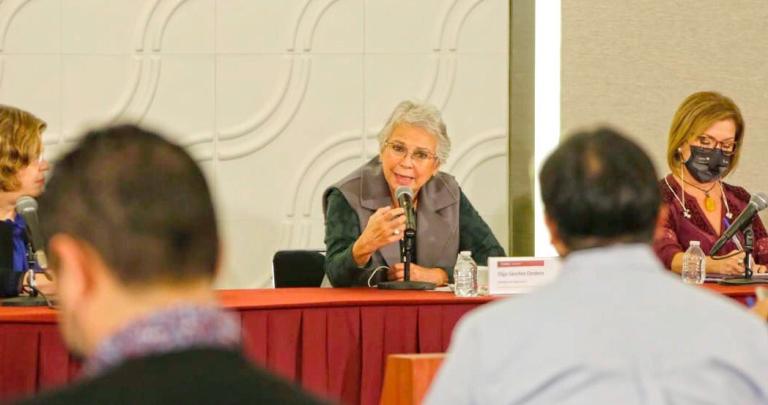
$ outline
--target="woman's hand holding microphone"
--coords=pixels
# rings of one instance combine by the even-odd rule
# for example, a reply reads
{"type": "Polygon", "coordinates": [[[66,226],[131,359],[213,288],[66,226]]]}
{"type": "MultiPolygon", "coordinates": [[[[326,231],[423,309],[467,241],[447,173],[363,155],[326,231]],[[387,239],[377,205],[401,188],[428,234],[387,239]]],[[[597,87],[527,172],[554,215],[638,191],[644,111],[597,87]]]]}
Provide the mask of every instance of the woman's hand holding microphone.
{"type": "Polygon", "coordinates": [[[405,228],[405,213],[403,208],[392,208],[390,205],[379,209],[371,215],[365,228],[352,247],[352,254],[355,262],[358,266],[362,267],[369,261],[372,254],[384,246],[402,239],[405,228]]]}

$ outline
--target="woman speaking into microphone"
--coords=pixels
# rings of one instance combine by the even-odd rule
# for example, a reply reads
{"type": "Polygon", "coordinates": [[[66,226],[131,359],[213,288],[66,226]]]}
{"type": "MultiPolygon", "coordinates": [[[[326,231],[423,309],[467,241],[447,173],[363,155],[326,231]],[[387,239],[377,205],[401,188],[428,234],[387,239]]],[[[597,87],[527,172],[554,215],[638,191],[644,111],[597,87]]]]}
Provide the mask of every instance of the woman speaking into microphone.
{"type": "MultiPolygon", "coordinates": [[[[683,256],[691,241],[700,241],[703,252],[709,252],[721,235],[747,206],[751,196],[744,188],[726,183],[722,180],[736,169],[744,139],[744,121],[738,107],[730,98],[714,92],[697,92],[686,98],[675,113],[670,129],[667,151],[667,161],[671,172],[660,181],[661,192],[667,209],[666,216],[654,242],[654,249],[666,267],[679,274],[682,270],[683,256]]],[[[706,257],[706,273],[733,275],[743,274],[743,236],[739,233],[721,248],[714,257],[706,257]]],[[[759,217],[753,218],[755,273],[765,273],[768,261],[768,235],[759,217]]]]}
{"type": "Polygon", "coordinates": [[[400,255],[400,245],[405,229],[404,209],[398,205],[397,188],[406,187],[411,188],[417,228],[414,260],[410,269],[410,279],[444,285],[452,280],[453,267],[459,251],[470,250],[478,263],[485,264],[489,256],[506,256],[504,252],[488,226],[473,207],[452,176],[439,171],[440,166],[447,160],[451,145],[440,113],[434,106],[405,101],[397,106],[379,134],[379,155],[326,190],[323,195],[323,206],[325,217],[326,273],[334,286],[374,285],[381,281],[403,281],[403,265],[400,255]]]}
{"type": "Polygon", "coordinates": [[[49,167],[42,154],[42,134],[47,124],[30,113],[13,107],[0,105],[0,276],[0,296],[6,297],[19,295],[21,279],[29,267],[28,254],[28,242],[26,234],[26,225],[22,217],[15,212],[16,201],[23,196],[38,197],[44,189],[45,173],[49,167]]]}

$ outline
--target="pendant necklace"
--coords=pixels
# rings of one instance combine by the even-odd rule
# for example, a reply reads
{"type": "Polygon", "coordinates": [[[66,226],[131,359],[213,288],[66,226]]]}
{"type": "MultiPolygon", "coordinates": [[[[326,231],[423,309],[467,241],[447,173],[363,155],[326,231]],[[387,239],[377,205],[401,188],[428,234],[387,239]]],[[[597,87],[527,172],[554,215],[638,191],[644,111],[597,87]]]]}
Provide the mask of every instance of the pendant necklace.
{"type": "Polygon", "coordinates": [[[712,186],[707,189],[702,188],[688,182],[684,182],[688,185],[691,186],[705,194],[704,203],[704,207],[707,212],[715,212],[716,206],[715,199],[710,196],[710,193],[719,182],[712,183],[712,186]]]}
{"type": "MultiPolygon", "coordinates": [[[[685,184],[690,184],[684,180],[684,172],[682,169],[682,162],[681,164],[679,183],[681,188],[681,196],[678,196],[674,189],[670,184],[668,180],[669,175],[664,177],[664,181],[668,188],[680,205],[683,211],[682,214],[687,219],[691,219],[692,215],[690,209],[687,208],[685,202],[685,184]]],[[[717,181],[716,184],[719,185],[721,191],[721,195],[726,212],[725,217],[731,220],[733,217],[721,181],[717,181]]],[[[705,192],[705,209],[711,212],[716,208],[714,205],[714,200],[707,193],[713,189],[711,188],[705,192]],[[708,205],[706,197],[711,201],[708,205]],[[709,205],[713,208],[711,210],[707,209],[709,205]]],[[[672,176],[677,179],[679,178],[673,172],[672,176]]],[[[705,190],[699,189],[703,191],[705,190]]]]}
{"type": "Polygon", "coordinates": [[[683,211],[683,216],[687,219],[691,218],[690,210],[686,207],[685,202],[685,191],[683,187],[683,183],[681,183],[682,197],[678,196],[677,194],[669,183],[668,176],[664,176],[664,180],[668,188],[680,205],[683,211]]]}
{"type": "Polygon", "coordinates": [[[733,214],[731,213],[727,198],[726,197],[721,181],[717,182],[720,188],[723,201],[724,204],[726,209],[726,213],[725,215],[728,220],[734,219],[733,218],[733,214]]]}

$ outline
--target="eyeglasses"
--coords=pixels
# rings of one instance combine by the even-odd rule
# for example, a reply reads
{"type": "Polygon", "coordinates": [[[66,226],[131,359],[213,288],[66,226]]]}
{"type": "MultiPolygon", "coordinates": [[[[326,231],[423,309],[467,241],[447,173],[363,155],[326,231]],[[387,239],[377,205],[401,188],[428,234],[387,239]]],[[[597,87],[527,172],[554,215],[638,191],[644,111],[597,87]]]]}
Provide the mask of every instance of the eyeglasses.
{"type": "Polygon", "coordinates": [[[696,139],[697,145],[705,148],[712,149],[719,148],[725,155],[729,156],[734,155],[737,143],[731,140],[722,142],[718,141],[711,136],[705,134],[701,134],[696,139]]]}
{"type": "MultiPolygon", "coordinates": [[[[415,148],[410,154],[412,160],[416,163],[420,164],[432,159],[437,159],[437,155],[423,148],[415,148]]],[[[405,159],[409,153],[407,146],[400,142],[387,142],[383,145],[395,156],[401,159],[405,159]]]]}

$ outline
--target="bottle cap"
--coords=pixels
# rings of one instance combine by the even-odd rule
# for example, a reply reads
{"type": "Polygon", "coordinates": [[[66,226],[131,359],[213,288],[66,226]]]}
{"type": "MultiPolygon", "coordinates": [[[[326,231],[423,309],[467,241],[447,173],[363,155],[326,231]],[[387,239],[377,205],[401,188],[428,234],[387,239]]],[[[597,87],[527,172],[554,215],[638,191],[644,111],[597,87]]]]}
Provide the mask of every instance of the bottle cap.
{"type": "Polygon", "coordinates": [[[700,241],[696,241],[694,240],[695,241],[690,241],[690,246],[700,246],[700,241]]]}
{"type": "Polygon", "coordinates": [[[463,256],[471,256],[471,251],[462,251],[459,253],[463,256]]]}

